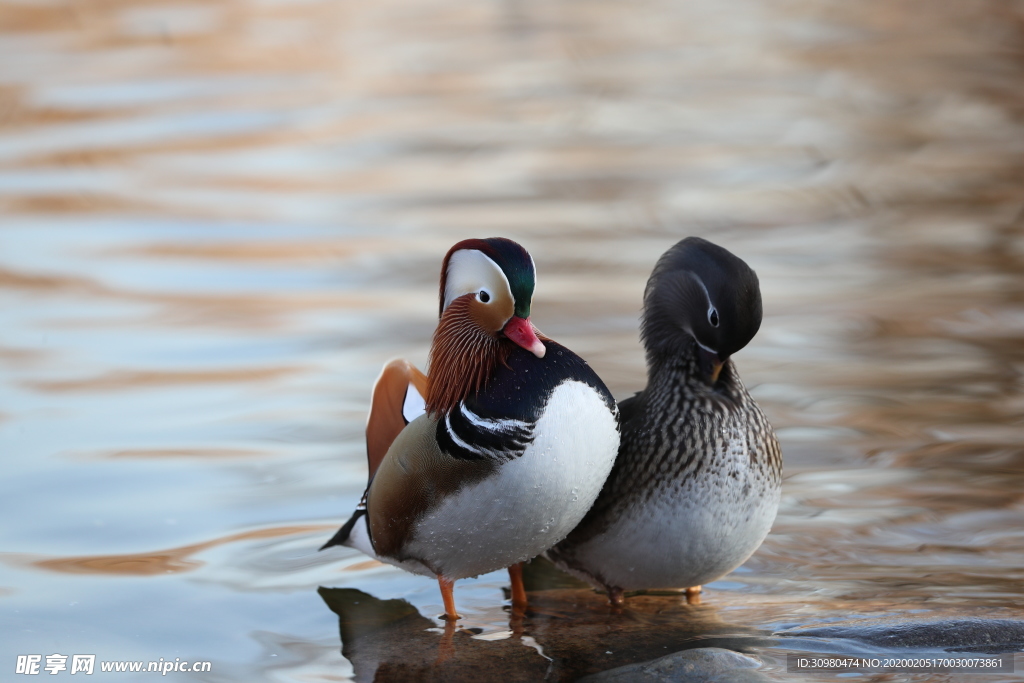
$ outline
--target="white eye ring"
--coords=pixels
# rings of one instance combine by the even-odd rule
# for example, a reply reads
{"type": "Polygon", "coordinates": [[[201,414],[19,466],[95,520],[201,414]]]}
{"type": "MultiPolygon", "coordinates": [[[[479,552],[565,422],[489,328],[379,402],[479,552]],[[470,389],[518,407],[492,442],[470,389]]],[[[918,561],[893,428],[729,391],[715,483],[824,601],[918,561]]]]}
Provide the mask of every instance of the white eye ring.
{"type": "Polygon", "coordinates": [[[491,295],[486,289],[481,289],[476,296],[477,300],[483,303],[487,303],[492,300],[493,297],[491,295]]]}
{"type": "Polygon", "coordinates": [[[708,320],[711,325],[716,328],[718,327],[720,322],[718,312],[713,306],[708,309],[708,320]]]}

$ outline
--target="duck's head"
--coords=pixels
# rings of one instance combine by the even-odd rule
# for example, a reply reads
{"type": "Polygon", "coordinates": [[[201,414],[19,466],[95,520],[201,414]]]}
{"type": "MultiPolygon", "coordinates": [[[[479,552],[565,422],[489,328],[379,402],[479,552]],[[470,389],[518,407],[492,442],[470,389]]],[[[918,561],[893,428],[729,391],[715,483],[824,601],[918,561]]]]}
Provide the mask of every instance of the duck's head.
{"type": "Polygon", "coordinates": [[[723,248],[699,237],[688,237],[676,244],[660,258],[649,280],[645,291],[642,336],[647,352],[649,366],[654,367],[658,361],[671,355],[686,353],[693,341],[702,376],[710,384],[716,383],[722,366],[729,357],[749,343],[759,329],[762,317],[762,306],[758,279],[754,271],[742,260],[723,248]]]}
{"type": "Polygon", "coordinates": [[[450,249],[443,262],[440,281],[440,318],[431,346],[428,378],[427,411],[432,414],[447,413],[460,401],[483,388],[497,365],[518,345],[542,359],[547,351],[530,322],[530,308],[536,280],[533,259],[521,245],[504,238],[463,240],[450,249]]]}
{"type": "Polygon", "coordinates": [[[495,338],[504,337],[541,358],[545,355],[545,346],[538,338],[530,320],[531,303],[536,281],[535,266],[532,257],[520,244],[505,238],[466,239],[453,246],[445,257],[441,271],[439,316],[445,324],[475,325],[482,332],[495,338]]]}

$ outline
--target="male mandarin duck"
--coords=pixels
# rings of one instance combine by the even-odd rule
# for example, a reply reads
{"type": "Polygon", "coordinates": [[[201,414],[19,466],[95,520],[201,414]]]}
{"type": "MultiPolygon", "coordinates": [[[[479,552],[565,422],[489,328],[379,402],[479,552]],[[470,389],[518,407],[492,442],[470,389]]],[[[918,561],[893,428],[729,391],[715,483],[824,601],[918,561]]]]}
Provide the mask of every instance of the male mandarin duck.
{"type": "Polygon", "coordinates": [[[522,246],[505,238],[469,239],[454,245],[443,260],[440,285],[440,319],[432,340],[427,377],[406,361],[389,362],[375,384],[366,435],[370,480],[362,501],[353,516],[325,546],[347,545],[414,573],[438,578],[448,620],[458,620],[451,587],[456,580],[508,567],[512,580],[513,606],[526,606],[520,563],[538,555],[565,537],[579,523],[596,498],[613,465],[619,443],[616,403],[602,381],[580,357],[552,340],[538,336],[529,319],[536,274],[533,259],[522,246]]]}
{"type": "Polygon", "coordinates": [[[762,308],[757,276],[746,263],[722,247],[692,236],[669,249],[658,262],[645,289],[642,331],[648,366],[648,387],[619,404],[622,434],[619,457],[598,499],[579,526],[547,554],[567,571],[607,590],[611,604],[622,604],[624,591],[659,588],[686,588],[689,596],[700,592],[700,586],[719,578],[741,565],[763,542],[775,518],[780,499],[782,458],[779,444],[766,417],[744,387],[730,358],[753,338],[761,324],[762,308]]]}

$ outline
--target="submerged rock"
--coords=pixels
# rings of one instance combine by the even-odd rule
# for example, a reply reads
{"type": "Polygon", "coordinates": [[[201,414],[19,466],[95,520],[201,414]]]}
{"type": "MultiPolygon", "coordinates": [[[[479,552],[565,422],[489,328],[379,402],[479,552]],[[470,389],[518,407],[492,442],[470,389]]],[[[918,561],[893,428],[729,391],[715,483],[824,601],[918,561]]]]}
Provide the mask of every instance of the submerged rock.
{"type": "Polygon", "coordinates": [[[767,681],[768,679],[758,672],[751,670],[762,666],[759,660],[727,649],[711,647],[682,650],[654,660],[624,666],[602,672],[580,679],[581,683],[691,683],[717,681],[744,682],[767,681]]]}
{"type": "Polygon", "coordinates": [[[829,641],[838,641],[836,651],[848,651],[850,645],[860,645],[867,648],[942,650],[952,652],[1006,653],[1024,650],[1024,621],[1005,619],[967,618],[950,618],[924,621],[896,617],[885,619],[869,619],[790,629],[774,634],[781,637],[817,639],[820,646],[812,649],[829,650],[829,641]]]}

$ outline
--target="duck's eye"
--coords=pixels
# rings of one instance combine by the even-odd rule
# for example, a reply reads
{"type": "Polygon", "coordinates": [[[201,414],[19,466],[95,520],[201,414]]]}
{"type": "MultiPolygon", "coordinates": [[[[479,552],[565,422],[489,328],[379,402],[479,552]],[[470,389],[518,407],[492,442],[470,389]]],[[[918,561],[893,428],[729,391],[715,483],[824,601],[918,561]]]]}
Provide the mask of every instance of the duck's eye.
{"type": "Polygon", "coordinates": [[[490,294],[485,290],[480,290],[477,297],[480,302],[484,303],[488,303],[491,298],[490,294]]]}
{"type": "Polygon", "coordinates": [[[710,308],[708,314],[708,318],[709,322],[712,326],[717,328],[719,325],[719,316],[716,309],[710,308]]]}

